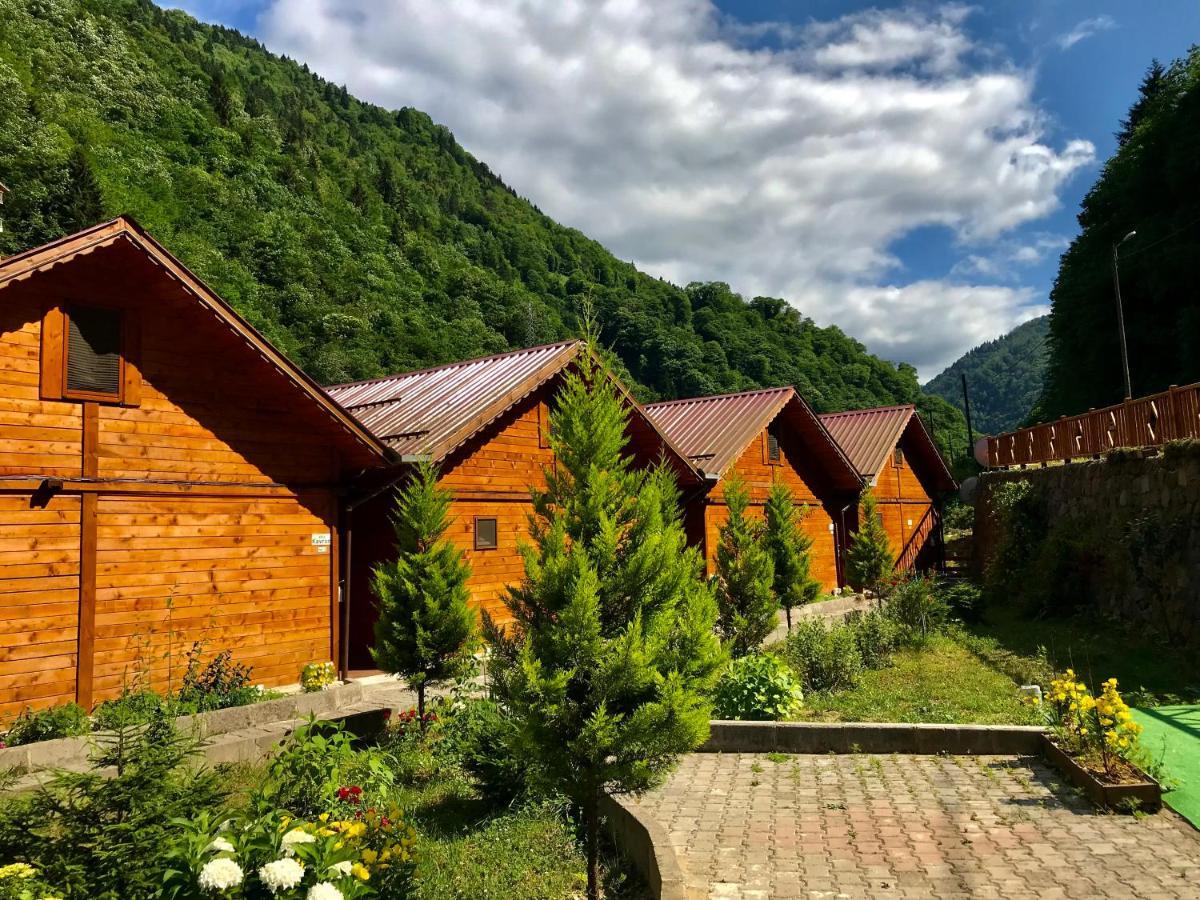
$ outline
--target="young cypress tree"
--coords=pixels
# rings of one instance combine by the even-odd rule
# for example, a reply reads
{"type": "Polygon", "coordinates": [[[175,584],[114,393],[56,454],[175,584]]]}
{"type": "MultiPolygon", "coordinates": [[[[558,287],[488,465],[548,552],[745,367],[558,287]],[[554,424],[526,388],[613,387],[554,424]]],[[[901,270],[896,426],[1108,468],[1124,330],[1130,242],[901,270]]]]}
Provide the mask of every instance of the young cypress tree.
{"type": "Polygon", "coordinates": [[[776,482],[771,488],[765,507],[765,541],[774,566],[773,590],[778,603],[785,611],[789,632],[792,624],[792,608],[813,602],[821,592],[821,584],[811,576],[811,556],[812,539],[801,530],[801,524],[807,513],[807,508],[796,509],[791,491],[784,482],[776,482]]]}
{"type": "Polygon", "coordinates": [[[661,782],[680,754],[695,749],[708,735],[709,706],[706,696],[724,660],[714,629],[716,610],[712,592],[703,579],[700,554],[687,546],[674,478],[668,470],[634,471],[625,453],[627,413],[619,393],[589,353],[583,353],[577,371],[567,374],[551,418],[550,440],[558,466],[546,471],[546,490],[535,491],[531,526],[533,543],[524,547],[525,577],[505,598],[514,622],[504,631],[485,616],[485,632],[495,651],[490,670],[494,691],[515,722],[516,751],[529,762],[532,779],[567,796],[580,807],[586,832],[589,898],[599,898],[599,805],[602,795],[643,791],[661,782]]]}
{"type": "Polygon", "coordinates": [[[748,517],[749,495],[745,484],[736,473],[726,480],[724,496],[729,518],[722,527],[717,552],[716,581],[720,628],[726,646],[736,658],[755,651],[776,626],[778,605],[773,591],[774,567],[764,539],[764,522],[748,517]]]}
{"type": "Polygon", "coordinates": [[[855,590],[878,590],[879,585],[894,567],[895,559],[877,507],[877,502],[872,492],[868,489],[863,492],[860,503],[860,527],[851,537],[847,555],[847,580],[855,590]]]}
{"type": "Polygon", "coordinates": [[[372,655],[382,670],[404,676],[417,693],[421,728],[425,726],[425,688],[464,672],[476,643],[475,617],[468,605],[469,593],[466,584],[470,571],[461,551],[446,538],[450,493],[438,486],[436,469],[423,463],[399,494],[394,519],[397,556],[373,569],[371,586],[380,606],[372,655]]]}

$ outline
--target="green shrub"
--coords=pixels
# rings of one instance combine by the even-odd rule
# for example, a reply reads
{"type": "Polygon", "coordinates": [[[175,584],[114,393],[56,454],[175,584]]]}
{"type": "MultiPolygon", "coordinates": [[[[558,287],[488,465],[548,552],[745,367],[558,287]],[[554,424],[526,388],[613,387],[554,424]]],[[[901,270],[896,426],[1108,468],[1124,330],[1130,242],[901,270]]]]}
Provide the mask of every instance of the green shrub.
{"type": "Polygon", "coordinates": [[[320,721],[311,716],[307,723],[297,728],[279,747],[267,767],[266,777],[252,798],[254,806],[261,811],[284,809],[299,817],[314,816],[326,810],[331,799],[345,782],[343,771],[356,762],[351,736],[340,723],[320,721]]]}
{"type": "Polygon", "coordinates": [[[972,582],[964,579],[945,579],[936,584],[936,594],[946,606],[951,617],[962,623],[971,624],[981,621],[983,609],[983,594],[980,588],[972,582]]]}
{"type": "Polygon", "coordinates": [[[923,645],[930,636],[943,628],[949,616],[947,605],[936,595],[933,579],[925,575],[915,574],[899,580],[889,595],[885,608],[887,615],[900,626],[904,641],[917,646],[923,645]]]}
{"type": "Polygon", "coordinates": [[[17,717],[3,736],[3,742],[9,746],[17,746],[41,741],[71,737],[86,734],[90,729],[90,723],[86,711],[74,702],[36,711],[28,708],[17,717]]]}
{"type": "Polygon", "coordinates": [[[479,791],[486,800],[497,805],[508,805],[527,792],[526,765],[513,751],[514,727],[497,703],[486,699],[469,700],[445,722],[445,742],[465,771],[475,779],[479,791]]]}
{"type": "Polygon", "coordinates": [[[817,618],[798,622],[786,639],[784,653],[789,664],[799,677],[806,691],[832,691],[850,688],[857,682],[863,667],[863,661],[857,644],[855,628],[842,624],[826,624],[817,618]]]}
{"type": "Polygon", "coordinates": [[[871,609],[865,612],[854,611],[845,619],[845,625],[852,630],[856,646],[864,667],[871,669],[879,669],[889,664],[891,655],[898,649],[901,641],[900,629],[896,623],[877,609],[871,609]]]}
{"type": "Polygon", "coordinates": [[[189,711],[202,712],[251,704],[261,699],[261,691],[250,683],[252,669],[244,664],[232,663],[232,652],[227,649],[222,651],[206,664],[202,664],[203,646],[201,642],[195,642],[187,655],[187,666],[177,700],[189,711]]]}
{"type": "Polygon", "coordinates": [[[64,897],[103,900],[157,897],[172,850],[180,835],[180,820],[218,809],[227,799],[216,772],[195,766],[198,742],[177,732],[171,719],[159,713],[148,723],[97,736],[98,749],[89,772],[62,772],[34,795],[10,799],[0,807],[0,859],[23,859],[38,867],[47,882],[61,886],[64,897]]]}
{"type": "Polygon", "coordinates": [[[148,690],[125,691],[119,698],[104,701],[95,708],[92,716],[94,729],[107,731],[115,730],[128,725],[143,724],[149,721],[157,714],[175,714],[169,702],[158,693],[148,690]]]}
{"type": "Polygon", "coordinates": [[[1163,455],[1165,461],[1172,462],[1200,458],[1200,439],[1192,438],[1184,438],[1166,442],[1163,447],[1163,455]]]}
{"type": "Polygon", "coordinates": [[[785,719],[799,709],[803,699],[802,691],[791,670],[775,654],[759,653],[734,659],[729,665],[716,686],[714,698],[714,714],[721,719],[764,721],[776,721],[785,719]]]}
{"type": "Polygon", "coordinates": [[[946,530],[952,532],[961,532],[973,529],[974,523],[974,508],[955,498],[947,502],[943,510],[943,523],[946,530]]]}

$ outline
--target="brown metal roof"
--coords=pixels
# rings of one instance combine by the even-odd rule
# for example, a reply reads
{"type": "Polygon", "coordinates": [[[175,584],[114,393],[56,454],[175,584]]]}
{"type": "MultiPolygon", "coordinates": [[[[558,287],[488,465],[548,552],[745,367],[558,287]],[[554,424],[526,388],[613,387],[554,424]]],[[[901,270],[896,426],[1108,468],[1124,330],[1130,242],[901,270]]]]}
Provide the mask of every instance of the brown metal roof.
{"type": "Polygon", "coordinates": [[[437,461],[560,371],[577,355],[584,345],[581,341],[573,340],[354,383],[326,387],[330,396],[352,412],[369,431],[404,458],[429,458],[437,461]]]}
{"type": "MultiPolygon", "coordinates": [[[[445,458],[477,432],[561,372],[587,347],[582,340],[572,340],[375,379],[327,387],[330,396],[351,411],[368,430],[407,461],[427,458],[436,462],[445,458]]],[[[701,473],[648,416],[616,378],[610,375],[632,410],[631,432],[636,436],[648,438],[656,456],[664,453],[685,481],[701,482],[701,473]]]]}
{"type": "Polygon", "coordinates": [[[907,404],[842,412],[821,414],[820,419],[865,480],[873,481],[902,439],[911,445],[909,451],[914,451],[922,469],[917,475],[939,490],[953,490],[956,486],[955,481],[912,404],[907,404]]]}
{"type": "Polygon", "coordinates": [[[127,215],[119,217],[0,260],[0,287],[29,278],[80,257],[119,245],[135,248],[202,304],[322,410],[353,443],[355,457],[376,466],[389,462],[390,452],[351,415],[328,396],[322,388],[268,341],[217,294],[127,215]]]}
{"type": "Polygon", "coordinates": [[[647,414],[708,477],[719,478],[737,460],[756,436],[781,414],[786,415],[808,440],[815,459],[824,464],[835,486],[856,491],[862,484],[857,472],[808,405],[791,386],[650,404],[644,408],[647,414]]]}

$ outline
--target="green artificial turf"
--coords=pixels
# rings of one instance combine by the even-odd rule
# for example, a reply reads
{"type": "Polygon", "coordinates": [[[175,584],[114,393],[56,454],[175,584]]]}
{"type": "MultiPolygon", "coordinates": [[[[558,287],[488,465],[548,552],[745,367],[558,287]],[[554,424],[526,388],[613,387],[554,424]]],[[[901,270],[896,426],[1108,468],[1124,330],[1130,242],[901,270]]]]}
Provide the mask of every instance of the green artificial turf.
{"type": "Polygon", "coordinates": [[[1140,738],[1142,745],[1156,761],[1161,759],[1161,763],[1174,788],[1165,797],[1165,802],[1195,825],[1200,828],[1200,705],[1178,705],[1133,709],[1134,718],[1145,728],[1140,738]]]}

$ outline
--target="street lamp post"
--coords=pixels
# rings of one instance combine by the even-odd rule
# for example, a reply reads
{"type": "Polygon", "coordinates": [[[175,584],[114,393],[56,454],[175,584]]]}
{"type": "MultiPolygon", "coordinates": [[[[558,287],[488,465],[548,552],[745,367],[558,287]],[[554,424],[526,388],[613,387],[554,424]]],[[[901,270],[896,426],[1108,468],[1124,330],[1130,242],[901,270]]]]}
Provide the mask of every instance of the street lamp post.
{"type": "Polygon", "coordinates": [[[1125,242],[1136,236],[1137,231],[1130,231],[1118,242],[1113,245],[1113,266],[1114,284],[1117,307],[1121,357],[1124,381],[1124,396],[1126,400],[1132,397],[1130,372],[1128,358],[1126,336],[1121,295],[1118,263],[1119,249],[1125,242]]]}

